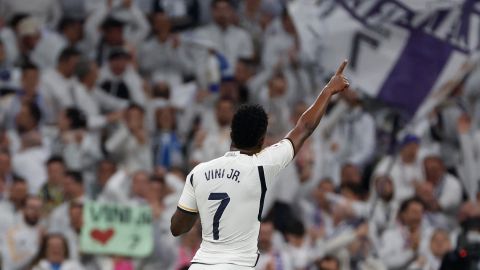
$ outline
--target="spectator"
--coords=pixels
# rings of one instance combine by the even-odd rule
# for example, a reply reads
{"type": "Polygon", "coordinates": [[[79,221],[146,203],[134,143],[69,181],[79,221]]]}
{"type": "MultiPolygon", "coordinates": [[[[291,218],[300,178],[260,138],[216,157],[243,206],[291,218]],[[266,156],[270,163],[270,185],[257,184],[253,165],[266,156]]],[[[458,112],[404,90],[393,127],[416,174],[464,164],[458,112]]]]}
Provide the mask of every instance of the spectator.
{"type": "Polygon", "coordinates": [[[84,268],[74,261],[69,260],[69,252],[68,245],[66,240],[63,236],[54,234],[50,234],[45,236],[42,241],[42,244],[37,257],[33,264],[34,265],[33,270],[53,270],[57,269],[74,270],[83,270],[84,268]]]}
{"type": "Polygon", "coordinates": [[[42,186],[39,195],[44,203],[44,211],[49,214],[53,209],[63,203],[65,199],[64,196],[64,183],[66,174],[65,169],[65,164],[63,158],[53,156],[46,162],[47,172],[47,179],[46,183],[42,186]]]}
{"type": "Polygon", "coordinates": [[[273,222],[267,220],[262,222],[260,228],[259,240],[259,244],[260,258],[257,264],[256,269],[262,270],[277,269],[281,269],[290,270],[295,268],[291,265],[292,259],[288,253],[278,248],[274,243],[274,237],[275,231],[273,222]]]}
{"type": "MultiPolygon", "coordinates": [[[[244,30],[232,24],[232,17],[235,16],[235,12],[231,3],[227,0],[213,0],[211,3],[211,11],[213,19],[213,22],[197,30],[196,37],[199,41],[207,41],[211,42],[212,49],[226,60],[226,66],[223,73],[226,75],[233,75],[235,66],[239,58],[252,58],[254,55],[253,44],[250,35],[244,30]]],[[[205,62],[206,56],[205,54],[198,58],[199,63],[205,62]]]]}
{"type": "Polygon", "coordinates": [[[107,159],[102,159],[104,160],[99,161],[96,173],[96,181],[92,184],[90,197],[96,200],[98,196],[102,191],[109,180],[115,173],[117,170],[116,163],[111,160],[107,159]]]}
{"type": "Polygon", "coordinates": [[[7,20],[12,19],[15,15],[20,14],[28,14],[35,17],[39,18],[41,23],[48,24],[52,28],[57,24],[61,16],[61,10],[59,4],[55,1],[52,0],[40,1],[36,3],[26,0],[6,0],[3,4],[3,10],[2,18],[4,15],[7,20]]]}
{"type": "Polygon", "coordinates": [[[446,172],[445,165],[440,157],[431,155],[426,157],[424,160],[424,166],[426,181],[418,185],[417,190],[417,195],[425,204],[428,216],[431,221],[432,225],[449,229],[453,229],[455,226],[455,215],[462,199],[462,189],[458,180],[452,175],[446,172]]]}
{"type": "Polygon", "coordinates": [[[119,161],[119,165],[125,168],[127,171],[132,172],[140,170],[145,170],[150,171],[152,168],[152,157],[150,140],[145,125],[144,120],[145,112],[143,108],[137,105],[132,105],[126,110],[124,121],[119,126],[117,130],[106,142],[106,150],[119,161]]]}
{"type": "Polygon", "coordinates": [[[19,51],[15,58],[16,58],[16,64],[21,65],[31,62],[42,68],[51,68],[55,66],[58,57],[63,47],[62,43],[58,42],[57,36],[52,32],[47,29],[41,29],[42,23],[38,21],[36,17],[29,16],[20,20],[16,29],[16,33],[18,38],[18,43],[19,51]]]}
{"type": "Polygon", "coordinates": [[[144,43],[140,48],[138,58],[143,59],[140,63],[140,69],[147,78],[150,78],[155,81],[164,81],[173,86],[179,84],[183,81],[183,77],[187,74],[189,67],[189,61],[186,57],[185,49],[177,35],[171,33],[171,22],[166,13],[162,12],[157,12],[152,15],[153,36],[144,43]]]}
{"type": "Polygon", "coordinates": [[[155,112],[156,128],[153,139],[154,155],[154,165],[169,168],[173,166],[183,167],[183,144],[179,135],[176,129],[176,113],[173,107],[164,107],[162,108],[158,108],[155,112]]]}
{"type": "Polygon", "coordinates": [[[131,58],[129,53],[122,49],[115,49],[110,52],[108,59],[108,63],[101,67],[99,78],[99,85],[102,90],[111,96],[144,106],[146,103],[146,98],[143,90],[142,79],[131,64],[130,62],[131,58]]]}
{"type": "Polygon", "coordinates": [[[8,198],[3,198],[0,202],[0,211],[2,214],[2,218],[0,221],[0,242],[2,242],[7,229],[13,225],[16,221],[18,215],[20,215],[25,205],[28,194],[28,189],[27,184],[25,180],[20,178],[14,178],[10,184],[8,191],[8,198]]]}
{"type": "Polygon", "coordinates": [[[54,232],[60,232],[67,229],[70,226],[69,211],[71,207],[71,204],[77,203],[85,199],[84,195],[84,185],[81,173],[72,171],[66,173],[64,184],[64,196],[66,201],[54,209],[50,215],[49,220],[49,231],[54,232]]]}
{"type": "Polygon", "coordinates": [[[1,249],[2,255],[2,269],[10,269],[14,270],[25,269],[33,260],[35,256],[40,250],[40,241],[43,231],[41,214],[42,212],[42,201],[39,197],[31,196],[26,199],[25,206],[19,219],[15,221],[15,223],[7,229],[1,249]]]}
{"type": "Polygon", "coordinates": [[[389,156],[385,157],[380,161],[375,170],[375,175],[389,175],[393,180],[395,192],[395,200],[401,202],[415,194],[415,187],[423,178],[423,173],[421,160],[418,154],[420,145],[420,141],[418,137],[414,135],[406,135],[402,140],[400,144],[399,158],[395,159],[389,156]]]}
{"type": "Polygon", "coordinates": [[[399,221],[397,226],[384,232],[381,238],[379,253],[380,257],[389,269],[404,268],[404,269],[408,268],[411,263],[421,263],[424,259],[419,255],[427,249],[429,240],[431,236],[431,228],[423,221],[425,208],[420,200],[413,198],[405,201],[400,205],[398,217],[399,221]]]}
{"type": "Polygon", "coordinates": [[[316,262],[316,265],[319,270],[339,270],[341,269],[339,260],[332,256],[328,255],[320,259],[316,262]]]}
{"type": "Polygon", "coordinates": [[[66,108],[79,106],[80,102],[73,93],[75,69],[79,61],[80,54],[76,49],[70,48],[65,48],[61,52],[55,69],[49,69],[42,74],[41,83],[42,95],[45,101],[45,105],[48,109],[48,113],[46,116],[46,123],[57,123],[58,119],[57,118],[61,110],[66,108]]]}

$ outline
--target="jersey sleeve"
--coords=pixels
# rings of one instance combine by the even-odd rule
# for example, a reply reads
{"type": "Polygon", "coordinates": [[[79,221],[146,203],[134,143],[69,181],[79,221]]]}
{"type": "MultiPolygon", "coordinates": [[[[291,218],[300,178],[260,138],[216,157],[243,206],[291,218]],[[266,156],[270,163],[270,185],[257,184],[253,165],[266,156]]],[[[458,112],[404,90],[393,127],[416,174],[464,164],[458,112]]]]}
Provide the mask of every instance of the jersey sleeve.
{"type": "Polygon", "coordinates": [[[269,169],[271,173],[275,175],[279,173],[283,169],[293,160],[294,156],[294,148],[292,143],[289,139],[285,138],[279,142],[266,148],[260,152],[257,156],[260,164],[258,165],[264,166],[269,169]]]}
{"type": "Polygon", "coordinates": [[[195,193],[193,185],[193,173],[192,173],[187,176],[182,194],[179,200],[178,207],[179,208],[187,212],[194,213],[198,213],[198,210],[196,202],[195,193]]]}

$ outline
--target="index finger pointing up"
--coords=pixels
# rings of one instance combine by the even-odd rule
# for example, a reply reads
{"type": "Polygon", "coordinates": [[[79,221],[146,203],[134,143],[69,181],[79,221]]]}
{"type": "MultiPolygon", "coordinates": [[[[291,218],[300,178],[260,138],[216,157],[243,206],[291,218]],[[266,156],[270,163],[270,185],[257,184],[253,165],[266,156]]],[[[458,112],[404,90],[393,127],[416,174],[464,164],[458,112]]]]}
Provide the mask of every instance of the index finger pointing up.
{"type": "Polygon", "coordinates": [[[335,75],[342,75],[344,71],[344,70],[348,63],[348,60],[345,59],[339,67],[336,72],[335,75]]]}

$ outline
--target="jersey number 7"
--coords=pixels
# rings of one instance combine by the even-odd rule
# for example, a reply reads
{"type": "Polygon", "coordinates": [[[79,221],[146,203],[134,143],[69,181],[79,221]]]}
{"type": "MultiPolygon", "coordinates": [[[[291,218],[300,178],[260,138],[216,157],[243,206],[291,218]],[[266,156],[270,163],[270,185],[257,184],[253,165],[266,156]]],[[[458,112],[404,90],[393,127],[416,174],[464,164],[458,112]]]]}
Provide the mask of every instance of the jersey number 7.
{"type": "Polygon", "coordinates": [[[223,214],[225,209],[229,203],[230,202],[230,198],[227,193],[210,193],[208,200],[221,200],[220,204],[218,208],[215,213],[213,221],[213,236],[214,240],[218,240],[219,238],[219,224],[221,217],[223,214]]]}

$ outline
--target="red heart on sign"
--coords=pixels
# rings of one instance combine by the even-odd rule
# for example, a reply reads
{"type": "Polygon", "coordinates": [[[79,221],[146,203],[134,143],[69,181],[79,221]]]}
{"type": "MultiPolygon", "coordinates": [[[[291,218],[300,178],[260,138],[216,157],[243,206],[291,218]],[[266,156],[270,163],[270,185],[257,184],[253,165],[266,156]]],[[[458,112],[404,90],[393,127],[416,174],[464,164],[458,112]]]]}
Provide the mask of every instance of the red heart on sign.
{"type": "Polygon", "coordinates": [[[105,245],[113,236],[115,232],[114,229],[110,228],[111,229],[103,230],[95,229],[91,230],[90,234],[93,239],[99,242],[103,245],[105,245]]]}

